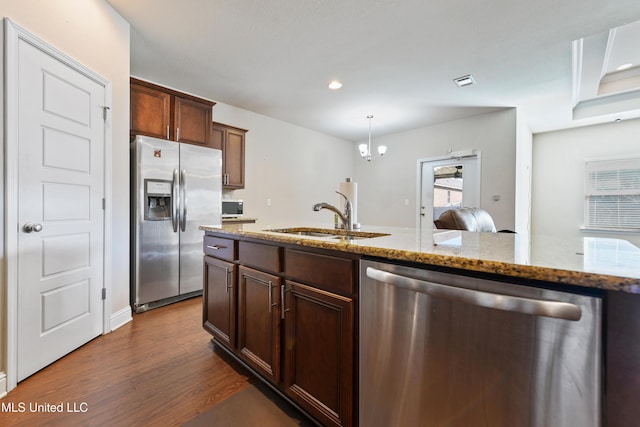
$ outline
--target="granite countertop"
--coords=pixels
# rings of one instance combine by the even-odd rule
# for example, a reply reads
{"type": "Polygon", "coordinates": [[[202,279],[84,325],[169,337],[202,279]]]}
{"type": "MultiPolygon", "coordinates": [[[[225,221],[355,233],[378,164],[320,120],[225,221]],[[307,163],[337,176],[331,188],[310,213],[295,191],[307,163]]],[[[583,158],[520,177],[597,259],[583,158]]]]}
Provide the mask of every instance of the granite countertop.
{"type": "Polygon", "coordinates": [[[236,224],[255,223],[257,220],[257,218],[245,217],[229,217],[227,218],[222,218],[222,223],[231,223],[236,224]]]}
{"type": "MultiPolygon", "coordinates": [[[[616,290],[640,294],[640,249],[626,240],[585,237],[572,240],[565,237],[543,236],[530,236],[508,233],[481,233],[447,230],[430,230],[420,233],[414,228],[362,226],[361,232],[385,233],[385,236],[353,240],[340,240],[330,237],[318,237],[280,233],[266,230],[278,229],[295,226],[291,224],[280,226],[245,224],[241,230],[225,230],[212,226],[200,226],[202,230],[235,236],[242,236],[283,243],[292,243],[310,247],[322,248],[378,257],[501,275],[609,290],[616,290]]],[[[306,224],[300,228],[322,228],[332,231],[327,225],[306,224]]]]}

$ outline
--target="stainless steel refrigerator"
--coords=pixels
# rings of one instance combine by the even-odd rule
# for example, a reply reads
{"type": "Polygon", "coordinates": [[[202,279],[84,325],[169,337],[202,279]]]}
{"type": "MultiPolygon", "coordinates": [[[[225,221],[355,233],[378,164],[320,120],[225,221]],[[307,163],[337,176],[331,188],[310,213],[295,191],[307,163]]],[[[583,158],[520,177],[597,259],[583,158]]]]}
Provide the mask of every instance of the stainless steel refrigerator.
{"type": "Polygon", "coordinates": [[[203,277],[202,250],[203,231],[199,230],[200,225],[221,225],[221,184],[222,156],[219,150],[138,135],[131,144],[131,301],[134,311],[139,312],[201,294],[203,277]]]}

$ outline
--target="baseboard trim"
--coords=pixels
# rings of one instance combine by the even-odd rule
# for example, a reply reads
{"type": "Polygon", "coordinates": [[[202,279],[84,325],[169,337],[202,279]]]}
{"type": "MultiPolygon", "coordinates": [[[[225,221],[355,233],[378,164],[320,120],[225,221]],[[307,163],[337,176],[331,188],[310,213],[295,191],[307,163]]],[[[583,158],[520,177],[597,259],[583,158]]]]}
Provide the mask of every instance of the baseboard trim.
{"type": "Polygon", "coordinates": [[[6,396],[8,392],[7,389],[7,380],[6,373],[2,372],[0,372],[0,399],[6,396]]]}
{"type": "Polygon", "coordinates": [[[130,306],[128,306],[114,313],[112,313],[110,321],[111,331],[113,331],[124,325],[132,320],[132,311],[130,306]]]}

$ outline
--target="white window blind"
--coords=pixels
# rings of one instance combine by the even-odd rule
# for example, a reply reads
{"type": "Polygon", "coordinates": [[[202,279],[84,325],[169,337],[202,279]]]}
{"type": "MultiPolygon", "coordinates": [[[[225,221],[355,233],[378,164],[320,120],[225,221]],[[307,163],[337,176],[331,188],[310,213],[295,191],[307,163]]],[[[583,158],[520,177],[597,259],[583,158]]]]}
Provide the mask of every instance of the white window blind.
{"type": "Polygon", "coordinates": [[[640,158],[626,159],[595,161],[586,162],[585,167],[586,174],[585,193],[585,227],[600,229],[623,229],[640,230],[640,158]]]}

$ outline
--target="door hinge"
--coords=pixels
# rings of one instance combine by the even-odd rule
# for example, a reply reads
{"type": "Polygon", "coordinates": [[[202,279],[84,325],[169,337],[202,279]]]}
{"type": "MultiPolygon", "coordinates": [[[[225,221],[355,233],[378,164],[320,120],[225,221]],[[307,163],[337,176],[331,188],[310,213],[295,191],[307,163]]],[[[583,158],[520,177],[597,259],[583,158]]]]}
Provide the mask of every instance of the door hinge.
{"type": "Polygon", "coordinates": [[[105,210],[106,208],[106,199],[104,198],[102,198],[102,209],[105,210]]]}
{"type": "Polygon", "coordinates": [[[107,111],[111,108],[107,106],[103,106],[103,119],[106,120],[107,118],[107,111]]]}
{"type": "Polygon", "coordinates": [[[106,288],[102,288],[102,300],[106,300],[106,288]]]}

